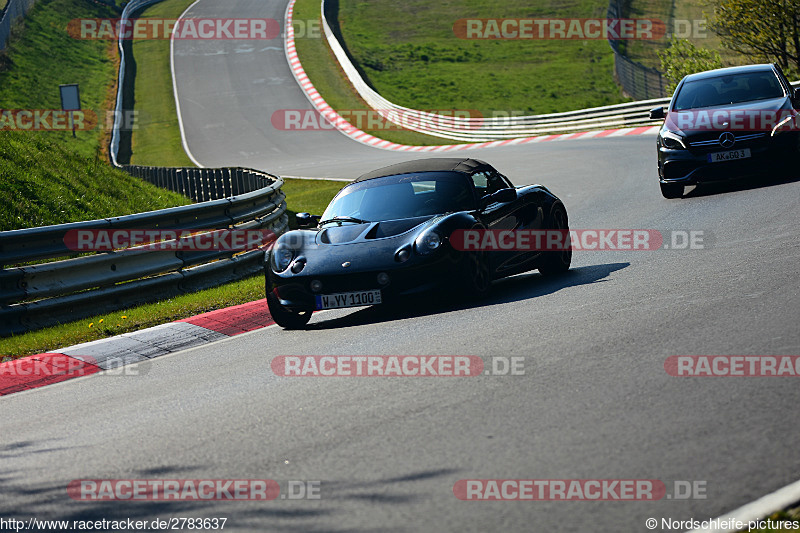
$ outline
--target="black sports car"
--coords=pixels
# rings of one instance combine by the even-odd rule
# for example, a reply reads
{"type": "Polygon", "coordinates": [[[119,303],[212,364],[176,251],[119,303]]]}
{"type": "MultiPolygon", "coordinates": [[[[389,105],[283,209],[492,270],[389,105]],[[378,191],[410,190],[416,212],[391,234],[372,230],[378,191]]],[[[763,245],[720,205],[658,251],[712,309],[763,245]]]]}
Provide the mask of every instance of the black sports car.
{"type": "Polygon", "coordinates": [[[514,188],[507,178],[484,161],[461,158],[432,158],[401,163],[367,173],[345,186],[331,202],[321,217],[300,212],[297,217],[299,229],[281,235],[265,256],[267,302],[274,321],[285,328],[299,328],[307,324],[313,310],[380,304],[422,291],[449,286],[475,298],[489,292],[491,280],[538,268],[543,275],[567,271],[571,261],[570,245],[555,251],[457,251],[450,238],[455,230],[494,229],[568,229],[567,213],[561,201],[545,187],[536,185],[514,188]]]}
{"type": "Polygon", "coordinates": [[[658,169],[661,190],[664,197],[673,199],[683,195],[684,186],[770,172],[783,172],[796,165],[799,152],[797,114],[800,93],[793,88],[777,65],[761,64],[720,69],[689,75],[678,84],[666,112],[661,106],[650,111],[650,119],[666,119],[657,137],[658,169]]]}

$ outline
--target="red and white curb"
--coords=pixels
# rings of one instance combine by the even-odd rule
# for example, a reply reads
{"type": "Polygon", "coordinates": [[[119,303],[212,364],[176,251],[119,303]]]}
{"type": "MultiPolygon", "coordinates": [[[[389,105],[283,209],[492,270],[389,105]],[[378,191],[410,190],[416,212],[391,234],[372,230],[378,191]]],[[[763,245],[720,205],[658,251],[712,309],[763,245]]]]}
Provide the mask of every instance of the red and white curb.
{"type": "Polygon", "coordinates": [[[343,118],[323,99],[307,76],[298,57],[294,39],[294,30],[292,24],[295,0],[290,0],[285,15],[285,50],[288,63],[296,80],[316,110],[341,132],[356,141],[369,146],[396,151],[419,152],[441,152],[480,148],[486,148],[552,141],[637,135],[656,135],[660,129],[660,125],[613,129],[528,137],[472,143],[448,145],[403,145],[375,137],[355,127],[343,118]]]}
{"type": "Polygon", "coordinates": [[[269,313],[265,299],[255,301],[198,315],[188,318],[138,331],[60,349],[56,352],[33,355],[0,364],[0,396],[32,389],[145,361],[170,353],[205,344],[265,327],[275,323],[269,313]]]}

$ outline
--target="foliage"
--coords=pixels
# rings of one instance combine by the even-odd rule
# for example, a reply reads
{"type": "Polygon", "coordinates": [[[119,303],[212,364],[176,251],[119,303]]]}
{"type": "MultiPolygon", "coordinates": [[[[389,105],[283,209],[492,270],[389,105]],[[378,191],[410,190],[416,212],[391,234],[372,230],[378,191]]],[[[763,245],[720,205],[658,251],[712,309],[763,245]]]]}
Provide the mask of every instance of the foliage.
{"type": "Polygon", "coordinates": [[[792,77],[800,73],[800,0],[713,0],[714,18],[710,28],[722,38],[723,46],[758,61],[776,62],[783,68],[786,74],[792,77]]]}
{"type": "Polygon", "coordinates": [[[721,57],[717,51],[696,47],[690,40],[673,38],[668,47],[657,53],[661,63],[661,70],[669,82],[667,89],[671,94],[679,82],[686,75],[722,67],[721,57]]]}

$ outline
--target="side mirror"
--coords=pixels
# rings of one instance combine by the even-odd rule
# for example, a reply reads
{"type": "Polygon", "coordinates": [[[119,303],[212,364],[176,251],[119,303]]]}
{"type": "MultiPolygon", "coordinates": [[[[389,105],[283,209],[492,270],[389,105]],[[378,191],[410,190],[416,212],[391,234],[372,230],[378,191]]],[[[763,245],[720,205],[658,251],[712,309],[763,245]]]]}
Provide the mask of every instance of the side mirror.
{"type": "Polygon", "coordinates": [[[316,215],[311,215],[306,212],[302,212],[295,215],[297,226],[300,228],[310,228],[316,225],[319,220],[320,220],[320,216],[316,215]]]}
{"type": "Polygon", "coordinates": [[[484,196],[481,200],[481,209],[492,203],[506,203],[511,202],[517,199],[517,193],[516,189],[510,188],[503,188],[490,195],[484,196]]]}
{"type": "Polygon", "coordinates": [[[649,114],[649,118],[654,120],[657,119],[664,119],[666,115],[663,107],[658,107],[650,110],[649,114]]]}
{"type": "Polygon", "coordinates": [[[793,89],[793,95],[796,100],[800,100],[800,87],[798,87],[793,89]]]}

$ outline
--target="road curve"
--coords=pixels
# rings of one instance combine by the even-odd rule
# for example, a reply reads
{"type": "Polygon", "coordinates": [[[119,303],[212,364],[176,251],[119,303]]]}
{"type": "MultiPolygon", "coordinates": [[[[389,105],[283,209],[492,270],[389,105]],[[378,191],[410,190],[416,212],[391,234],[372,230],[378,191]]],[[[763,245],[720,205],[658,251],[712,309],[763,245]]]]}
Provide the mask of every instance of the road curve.
{"type": "MultiPolygon", "coordinates": [[[[570,273],[550,280],[531,273],[496,283],[488,300],[472,307],[425,300],[403,310],[367,309],[316,313],[307,331],[289,332],[274,326],[148,362],[138,376],[92,376],[0,399],[3,414],[0,518],[143,519],[196,516],[229,518],[226,528],[247,531],[645,531],[646,518],[708,519],[799,479],[797,407],[800,389],[793,378],[678,378],[667,375],[663,363],[671,355],[795,355],[800,351],[797,226],[797,180],[752,181],[698,190],[678,202],[661,199],[656,182],[653,137],[566,141],[468,152],[493,163],[518,184],[544,182],[566,202],[572,228],[631,228],[705,231],[705,249],[577,252],[570,273]],[[64,487],[73,479],[265,479],[321,481],[320,500],[256,502],[87,502],[70,500],[64,487]],[[465,355],[525,357],[525,376],[462,378],[281,378],[272,373],[270,362],[279,355],[465,355]],[[643,479],[705,481],[705,498],[648,502],[463,502],[454,497],[453,485],[461,479],[643,479]]],[[[283,174],[349,176],[410,156],[364,147],[335,132],[288,133],[271,130],[268,118],[273,109],[309,107],[293,80],[277,41],[263,45],[182,41],[176,48],[177,81],[190,148],[203,164],[252,166],[283,174]]],[[[190,15],[283,18],[284,2],[199,0],[190,15]]]]}

